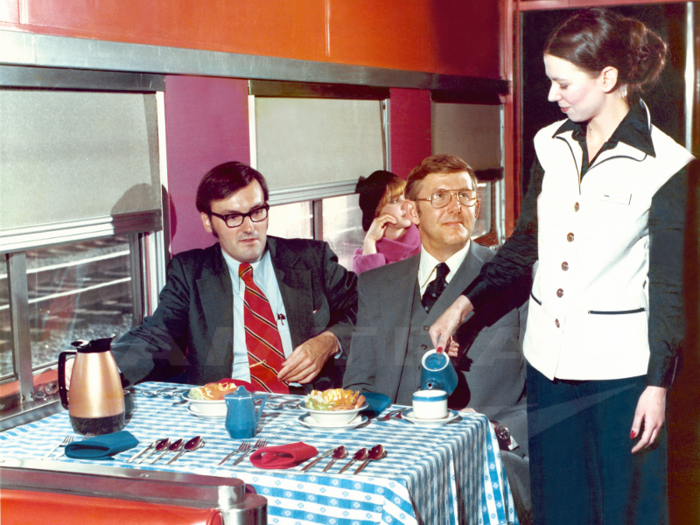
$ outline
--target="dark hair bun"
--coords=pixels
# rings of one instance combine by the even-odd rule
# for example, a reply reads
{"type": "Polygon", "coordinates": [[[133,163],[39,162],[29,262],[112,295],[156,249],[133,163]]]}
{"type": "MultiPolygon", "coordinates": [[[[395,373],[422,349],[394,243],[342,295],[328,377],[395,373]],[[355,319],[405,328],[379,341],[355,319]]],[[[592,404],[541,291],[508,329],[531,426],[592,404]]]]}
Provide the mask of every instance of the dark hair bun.
{"type": "Polygon", "coordinates": [[[578,12],[561,23],[550,36],[545,46],[544,53],[564,59],[584,70],[597,74],[609,65],[618,69],[618,81],[620,85],[626,85],[632,103],[636,100],[644,85],[656,81],[664,67],[668,48],[667,44],[641,21],[629,18],[605,8],[590,8],[578,12]]]}

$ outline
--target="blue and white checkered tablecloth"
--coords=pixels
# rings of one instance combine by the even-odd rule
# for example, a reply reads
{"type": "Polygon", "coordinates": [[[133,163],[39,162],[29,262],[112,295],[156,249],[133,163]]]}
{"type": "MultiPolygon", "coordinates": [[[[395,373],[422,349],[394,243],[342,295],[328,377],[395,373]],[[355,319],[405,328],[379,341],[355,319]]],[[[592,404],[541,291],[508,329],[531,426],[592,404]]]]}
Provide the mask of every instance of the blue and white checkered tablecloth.
{"type": "MultiPolygon", "coordinates": [[[[241,440],[232,440],[224,427],[224,419],[203,419],[190,414],[187,404],[173,406],[173,399],[138,394],[134,396],[135,409],[127,428],[140,442],[137,448],[116,455],[113,460],[87,461],[61,457],[59,461],[150,470],[168,470],[238,478],[251,485],[268,500],[268,523],[284,525],[328,524],[332,525],[401,524],[478,524],[503,525],[517,522],[513,502],[495,436],[487,419],[484,415],[464,413],[453,422],[438,428],[420,427],[402,420],[376,421],[352,430],[335,433],[312,430],[300,425],[299,418],[306,412],[295,408],[265,409],[260,421],[258,437],[266,438],[268,447],[301,441],[317,448],[320,453],[343,444],[351,454],[360,448],[383,444],[389,455],[385,459],[370,463],[359,475],[354,475],[354,466],[342,474],[337,474],[347,460],[340,460],[326,473],[321,472],[328,460],[323,460],[309,472],[301,472],[303,465],[287,470],[264,470],[254,467],[247,459],[233,468],[230,461],[221,467],[217,466],[221,459],[240,444],[241,440]],[[183,455],[171,465],[165,465],[167,457],[153,465],[126,463],[129,458],[155,440],[166,437],[187,439],[201,435],[207,443],[202,449],[183,455]]],[[[0,457],[39,459],[67,435],[74,434],[66,411],[47,418],[0,433],[0,457]]],[[[135,387],[137,391],[171,386],[186,387],[167,383],[145,383],[135,387]]],[[[274,405],[282,399],[269,400],[274,405]]]]}

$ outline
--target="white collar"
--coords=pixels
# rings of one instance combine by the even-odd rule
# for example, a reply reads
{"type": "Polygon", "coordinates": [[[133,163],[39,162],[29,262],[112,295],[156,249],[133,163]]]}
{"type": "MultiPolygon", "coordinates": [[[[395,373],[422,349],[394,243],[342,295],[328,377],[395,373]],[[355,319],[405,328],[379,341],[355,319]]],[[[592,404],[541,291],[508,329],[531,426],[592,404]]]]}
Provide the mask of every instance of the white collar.
{"type": "MultiPolygon", "coordinates": [[[[421,251],[418,275],[418,280],[421,290],[421,295],[424,293],[427,286],[436,276],[435,268],[440,262],[421,246],[421,251]]],[[[451,270],[446,277],[446,281],[449,283],[467,256],[469,249],[471,240],[469,238],[464,247],[450,257],[445,262],[451,270]]]]}

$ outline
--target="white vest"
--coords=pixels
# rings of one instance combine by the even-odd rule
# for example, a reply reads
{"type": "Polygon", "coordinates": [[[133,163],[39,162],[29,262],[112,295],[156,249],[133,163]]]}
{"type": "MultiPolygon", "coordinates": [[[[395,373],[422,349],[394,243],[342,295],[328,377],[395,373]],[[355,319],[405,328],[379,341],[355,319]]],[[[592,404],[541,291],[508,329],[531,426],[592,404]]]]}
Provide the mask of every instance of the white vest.
{"type": "Polygon", "coordinates": [[[648,215],[653,195],[676,173],[692,160],[692,155],[649,122],[656,157],[650,157],[641,151],[621,142],[614,148],[600,154],[581,182],[579,174],[582,160],[581,148],[568,131],[553,137],[563,120],[540,130],[535,138],[536,153],[545,173],[537,204],[538,222],[538,264],[530,300],[524,354],[531,365],[550,379],[593,380],[614,379],[646,375],[649,359],[648,326],[649,307],[647,278],[649,261],[648,215]]]}

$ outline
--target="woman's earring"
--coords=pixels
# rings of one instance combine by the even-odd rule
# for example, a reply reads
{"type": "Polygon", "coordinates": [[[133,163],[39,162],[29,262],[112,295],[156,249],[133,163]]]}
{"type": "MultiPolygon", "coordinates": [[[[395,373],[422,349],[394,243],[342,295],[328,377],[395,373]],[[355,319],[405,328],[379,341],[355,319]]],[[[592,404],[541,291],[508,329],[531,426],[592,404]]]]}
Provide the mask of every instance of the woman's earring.
{"type": "Polygon", "coordinates": [[[627,85],[623,85],[620,89],[620,93],[621,97],[626,99],[628,94],[627,87],[627,85]]]}

